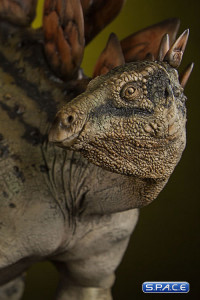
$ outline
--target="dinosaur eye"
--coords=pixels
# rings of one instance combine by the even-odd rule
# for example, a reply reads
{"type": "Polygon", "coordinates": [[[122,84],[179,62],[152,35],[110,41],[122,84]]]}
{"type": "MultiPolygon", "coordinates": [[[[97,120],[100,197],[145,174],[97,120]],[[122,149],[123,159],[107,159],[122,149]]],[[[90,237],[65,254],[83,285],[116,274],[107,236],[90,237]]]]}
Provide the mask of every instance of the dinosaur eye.
{"type": "Polygon", "coordinates": [[[135,99],[138,95],[138,90],[132,85],[127,85],[123,87],[120,94],[121,97],[126,100],[130,100],[130,101],[135,99]]]}
{"type": "Polygon", "coordinates": [[[135,91],[136,90],[132,87],[128,87],[125,91],[125,95],[128,96],[132,95],[135,91]]]}

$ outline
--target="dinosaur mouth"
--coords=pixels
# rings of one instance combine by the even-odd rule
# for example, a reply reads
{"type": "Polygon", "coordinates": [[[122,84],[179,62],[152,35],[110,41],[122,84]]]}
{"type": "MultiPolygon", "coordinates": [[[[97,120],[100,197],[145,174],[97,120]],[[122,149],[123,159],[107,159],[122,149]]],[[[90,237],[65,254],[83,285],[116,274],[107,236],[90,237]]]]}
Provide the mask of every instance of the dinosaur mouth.
{"type": "Polygon", "coordinates": [[[53,141],[56,146],[63,148],[71,148],[76,142],[78,138],[79,138],[83,131],[85,127],[85,124],[80,131],[76,133],[72,134],[69,136],[61,140],[53,141]]]}
{"type": "Polygon", "coordinates": [[[58,142],[54,142],[55,145],[63,148],[69,148],[74,144],[77,139],[79,135],[79,133],[78,133],[71,135],[72,136],[66,138],[63,140],[58,142]]]}

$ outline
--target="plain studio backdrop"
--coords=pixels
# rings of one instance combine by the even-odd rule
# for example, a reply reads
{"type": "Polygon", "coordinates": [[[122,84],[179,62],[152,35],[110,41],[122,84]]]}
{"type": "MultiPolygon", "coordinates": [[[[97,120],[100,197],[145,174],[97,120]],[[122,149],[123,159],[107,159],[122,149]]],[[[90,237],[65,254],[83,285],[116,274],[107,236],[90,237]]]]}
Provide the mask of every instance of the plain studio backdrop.
{"type": "MultiPolygon", "coordinates": [[[[95,63],[100,53],[105,46],[110,33],[115,32],[121,39],[143,28],[171,17],[177,17],[181,19],[180,35],[186,28],[190,28],[190,36],[181,67],[181,71],[190,61],[195,63],[194,70],[184,92],[188,96],[187,107],[188,112],[187,133],[187,146],[180,163],[176,168],[167,185],[154,202],[141,210],[138,224],[132,236],[123,260],[116,273],[116,282],[113,289],[114,300],[164,299],[162,294],[143,295],[141,286],[144,281],[189,281],[191,291],[187,294],[165,295],[165,298],[171,299],[171,297],[178,299],[198,299],[200,259],[199,254],[199,232],[200,198],[199,194],[200,186],[200,150],[200,101],[199,97],[200,81],[200,67],[199,63],[200,47],[200,10],[197,0],[170,0],[166,1],[154,0],[128,0],[119,16],[88,45],[86,49],[82,66],[87,75],[91,75],[95,63]]],[[[40,263],[33,266],[28,272],[27,283],[23,300],[44,300],[52,299],[58,280],[58,275],[54,267],[49,263],[40,263]]],[[[34,26],[40,23],[40,13],[43,1],[39,0],[39,14],[34,26]]]]}

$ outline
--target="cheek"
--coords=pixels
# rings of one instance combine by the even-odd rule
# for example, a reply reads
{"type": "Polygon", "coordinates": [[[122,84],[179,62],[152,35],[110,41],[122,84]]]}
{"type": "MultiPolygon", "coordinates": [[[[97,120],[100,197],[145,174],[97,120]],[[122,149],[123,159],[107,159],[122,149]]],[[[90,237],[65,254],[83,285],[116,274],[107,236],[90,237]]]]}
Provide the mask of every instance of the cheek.
{"type": "Polygon", "coordinates": [[[79,138],[80,138],[81,141],[87,143],[85,144],[91,143],[95,143],[96,141],[105,139],[106,136],[110,129],[109,123],[103,122],[103,120],[99,119],[99,120],[95,118],[88,121],[85,125],[84,130],[79,138]]]}
{"type": "Polygon", "coordinates": [[[144,128],[145,120],[139,120],[135,118],[128,118],[123,120],[118,120],[118,121],[115,126],[114,124],[112,127],[116,134],[116,136],[125,141],[129,140],[131,143],[132,139],[142,138],[145,134],[144,128]]]}
{"type": "Polygon", "coordinates": [[[116,126],[116,121],[113,117],[109,115],[104,115],[106,116],[101,116],[90,121],[88,126],[89,126],[91,136],[98,138],[97,137],[103,138],[111,134],[112,135],[113,135],[114,127],[115,124],[116,126]]]}

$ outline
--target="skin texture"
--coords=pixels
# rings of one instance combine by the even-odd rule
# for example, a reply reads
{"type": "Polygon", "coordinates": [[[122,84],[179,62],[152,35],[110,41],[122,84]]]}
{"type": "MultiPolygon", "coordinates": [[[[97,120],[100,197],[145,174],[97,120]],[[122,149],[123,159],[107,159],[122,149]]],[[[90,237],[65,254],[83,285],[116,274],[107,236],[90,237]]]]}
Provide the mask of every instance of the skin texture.
{"type": "Polygon", "coordinates": [[[116,68],[104,76],[98,77],[89,83],[86,92],[76,98],[71,102],[63,107],[58,113],[50,132],[49,136],[50,140],[55,142],[60,146],[79,151],[93,163],[110,171],[126,175],[133,175],[141,178],[158,179],[162,180],[168,178],[179,160],[182,152],[185,146],[185,127],[186,117],[185,102],[186,98],[179,83],[177,71],[165,63],[149,62],[135,62],[116,68]]]}
{"type": "MultiPolygon", "coordinates": [[[[186,116],[184,91],[179,83],[177,71],[166,62],[136,62],[117,67],[108,73],[91,81],[82,74],[75,63],[75,69],[67,73],[68,82],[62,81],[52,73],[49,62],[44,53],[44,40],[41,31],[35,32],[29,29],[19,32],[10,25],[2,23],[0,27],[1,31],[0,58],[0,76],[1,80],[0,103],[0,286],[0,295],[8,300],[7,287],[17,287],[18,292],[13,299],[20,299],[23,287],[21,274],[35,262],[47,259],[54,263],[61,275],[60,283],[57,292],[56,299],[85,300],[112,300],[110,291],[115,279],[114,273],[122,258],[138,218],[138,208],[145,206],[155,199],[164,186],[179,160],[185,145],[185,128],[186,116]],[[76,72],[78,77],[74,78],[76,72]]],[[[62,60],[62,46],[56,55],[62,60]]],[[[59,63],[56,67],[56,74],[63,65],[59,63]]],[[[65,78],[66,74],[61,72],[61,77],[65,78]]],[[[58,9],[58,15],[63,11],[58,9]]]]}
{"type": "MultiPolygon", "coordinates": [[[[142,206],[154,189],[150,183],[144,184],[142,180],[135,179],[143,189],[149,188],[150,192],[146,198],[145,189],[141,196],[140,191],[131,184],[128,177],[106,171],[90,163],[78,153],[63,150],[48,142],[47,135],[56,110],[67,101],[76,96],[73,83],[65,85],[53,78],[43,57],[41,44],[29,39],[24,38],[23,43],[19,43],[22,35],[14,34],[1,44],[0,54],[1,66],[0,70],[1,76],[0,126],[1,130],[0,143],[0,188],[0,282],[4,294],[7,282],[11,281],[35,262],[48,259],[55,263],[62,275],[61,284],[56,298],[65,297],[66,293],[73,299],[78,299],[82,294],[88,299],[94,299],[94,294],[99,299],[99,294],[110,295],[110,288],[114,281],[114,271],[120,262],[138,217],[137,207],[142,206]],[[97,258],[101,272],[96,273],[97,258]],[[64,90],[68,91],[68,99],[65,98],[64,90]],[[41,71],[38,76],[38,67],[41,71]]],[[[76,84],[76,93],[81,93],[85,87],[85,79],[76,84]]],[[[16,281],[10,284],[16,286],[16,281]]]]}

